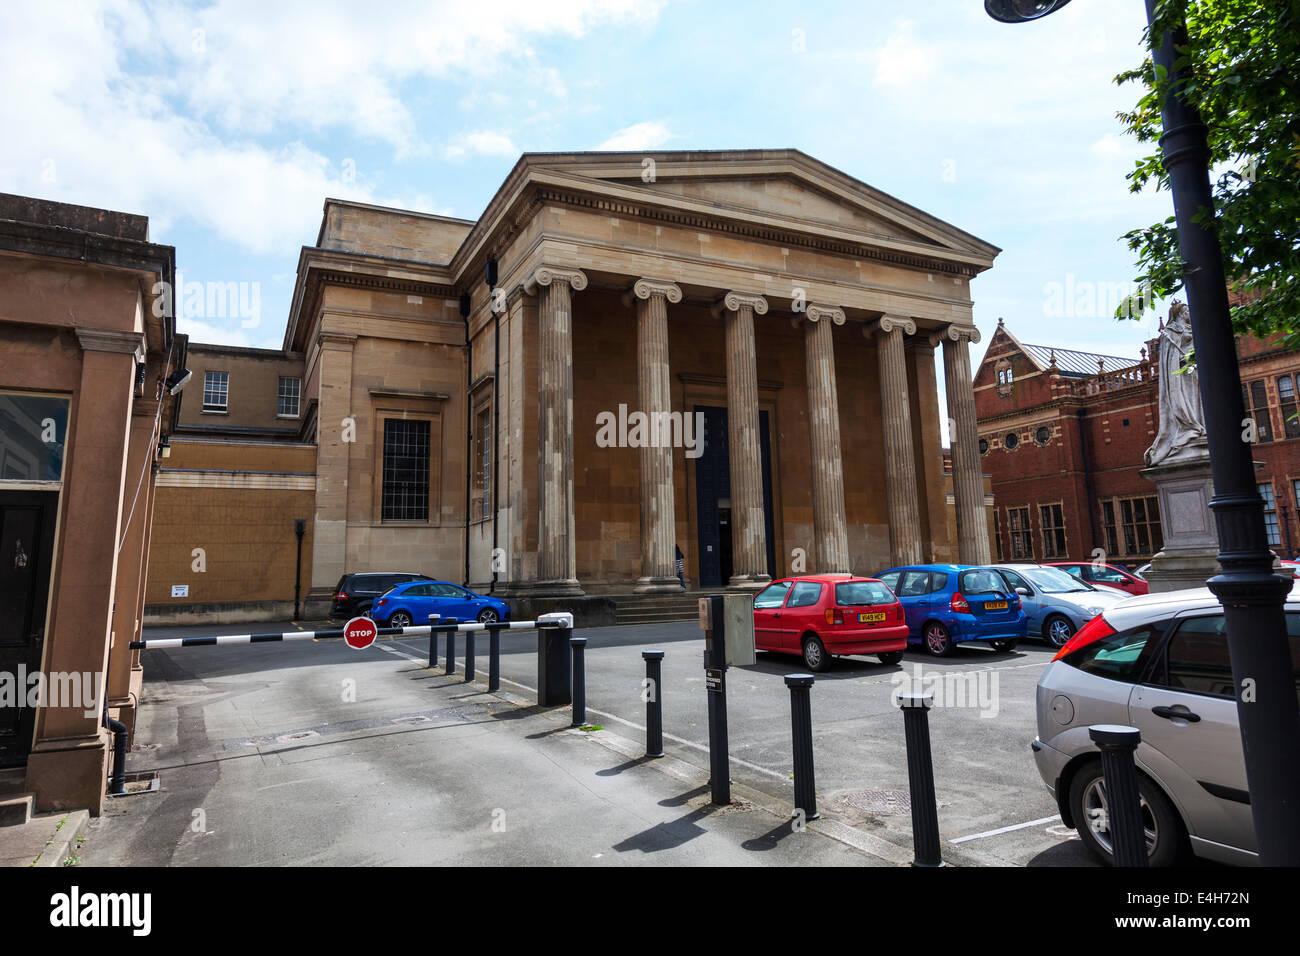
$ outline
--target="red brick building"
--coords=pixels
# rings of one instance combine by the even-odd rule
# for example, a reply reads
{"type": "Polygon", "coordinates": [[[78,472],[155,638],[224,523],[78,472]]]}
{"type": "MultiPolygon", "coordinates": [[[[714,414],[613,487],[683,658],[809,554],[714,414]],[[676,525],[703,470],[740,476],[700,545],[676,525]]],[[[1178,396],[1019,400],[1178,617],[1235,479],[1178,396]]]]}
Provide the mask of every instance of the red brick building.
{"type": "MultiPolygon", "coordinates": [[[[1155,487],[1142,476],[1143,456],[1158,431],[1158,346],[1153,340],[1136,356],[1120,357],[1021,343],[1000,320],[973,381],[984,471],[991,476],[995,505],[995,554],[1000,560],[1085,560],[1101,548],[1108,560],[1135,566],[1146,562],[1163,544],[1155,487]]],[[[1300,552],[1300,418],[1297,414],[1297,391],[1300,387],[1300,353],[1253,339],[1238,339],[1238,351],[1247,410],[1256,423],[1260,491],[1265,500],[1270,542],[1279,555],[1288,557],[1300,552]]]]}

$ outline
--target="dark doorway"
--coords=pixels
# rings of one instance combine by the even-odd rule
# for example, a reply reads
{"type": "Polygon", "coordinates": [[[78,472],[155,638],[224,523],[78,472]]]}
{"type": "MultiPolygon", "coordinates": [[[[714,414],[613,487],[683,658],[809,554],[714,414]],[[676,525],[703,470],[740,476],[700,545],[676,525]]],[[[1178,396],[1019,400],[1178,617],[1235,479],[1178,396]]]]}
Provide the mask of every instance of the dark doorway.
{"type": "Polygon", "coordinates": [[[36,710],[27,706],[29,689],[35,685],[22,678],[38,672],[41,662],[58,496],[57,492],[0,492],[0,675],[14,682],[14,699],[0,702],[0,767],[25,764],[30,746],[36,710]]]}
{"type": "MultiPolygon", "coordinates": [[[[724,587],[733,573],[731,527],[731,499],[727,419],[727,408],[696,405],[692,411],[704,413],[704,451],[695,463],[696,469],[699,581],[700,588],[724,587]]],[[[765,516],[768,574],[775,576],[776,570],[768,412],[760,410],[760,447],[765,516]]]]}

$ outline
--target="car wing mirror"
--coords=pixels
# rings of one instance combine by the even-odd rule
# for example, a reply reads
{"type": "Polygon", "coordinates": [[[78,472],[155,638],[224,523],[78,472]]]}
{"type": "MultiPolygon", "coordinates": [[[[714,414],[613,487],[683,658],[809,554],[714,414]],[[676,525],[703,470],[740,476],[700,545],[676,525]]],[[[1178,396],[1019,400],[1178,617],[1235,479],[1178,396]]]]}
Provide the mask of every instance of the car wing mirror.
{"type": "Polygon", "coordinates": [[[1015,588],[1015,592],[1020,595],[1025,596],[1031,596],[1032,592],[1026,587],[1021,586],[1015,588]]]}

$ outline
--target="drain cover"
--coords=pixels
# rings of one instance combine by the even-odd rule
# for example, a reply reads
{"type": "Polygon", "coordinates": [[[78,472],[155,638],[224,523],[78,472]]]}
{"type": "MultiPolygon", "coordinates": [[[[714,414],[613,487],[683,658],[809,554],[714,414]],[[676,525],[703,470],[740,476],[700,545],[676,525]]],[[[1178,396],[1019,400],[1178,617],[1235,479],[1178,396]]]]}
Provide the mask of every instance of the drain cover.
{"type": "Polygon", "coordinates": [[[851,791],[840,798],[854,808],[870,814],[884,816],[910,814],[910,796],[908,791],[898,790],[869,790],[851,791]]]}
{"type": "Polygon", "coordinates": [[[297,732],[283,735],[276,737],[276,742],[290,742],[310,738],[319,737],[320,735],[317,731],[311,730],[297,732]]]}

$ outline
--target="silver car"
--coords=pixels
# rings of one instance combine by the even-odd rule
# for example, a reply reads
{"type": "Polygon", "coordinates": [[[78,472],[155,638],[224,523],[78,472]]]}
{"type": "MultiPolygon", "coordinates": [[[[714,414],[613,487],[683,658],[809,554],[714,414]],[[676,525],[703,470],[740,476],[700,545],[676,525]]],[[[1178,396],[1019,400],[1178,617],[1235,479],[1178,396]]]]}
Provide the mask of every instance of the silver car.
{"type": "MultiPolygon", "coordinates": [[[[1153,866],[1177,863],[1189,848],[1195,855],[1227,863],[1254,864],[1257,857],[1222,607],[1207,588],[1134,596],[1104,611],[1044,670],[1037,687],[1037,735],[1032,745],[1039,774],[1056,799],[1064,824],[1077,830],[1084,845],[1098,858],[1110,863],[1111,848],[1106,791],[1097,749],[1089,739],[1089,725],[1118,724],[1136,727],[1142,735],[1136,754],[1149,860],[1153,866]]],[[[1286,615],[1293,660],[1300,661],[1300,588],[1296,588],[1287,601],[1286,615]]]]}
{"type": "Polygon", "coordinates": [[[1111,588],[1097,588],[1057,568],[1032,564],[1000,564],[992,566],[1000,571],[1010,587],[1021,595],[1023,608],[1028,620],[1028,635],[1041,638],[1060,648],[1086,623],[1104,610],[1128,598],[1127,594],[1111,588]]]}

